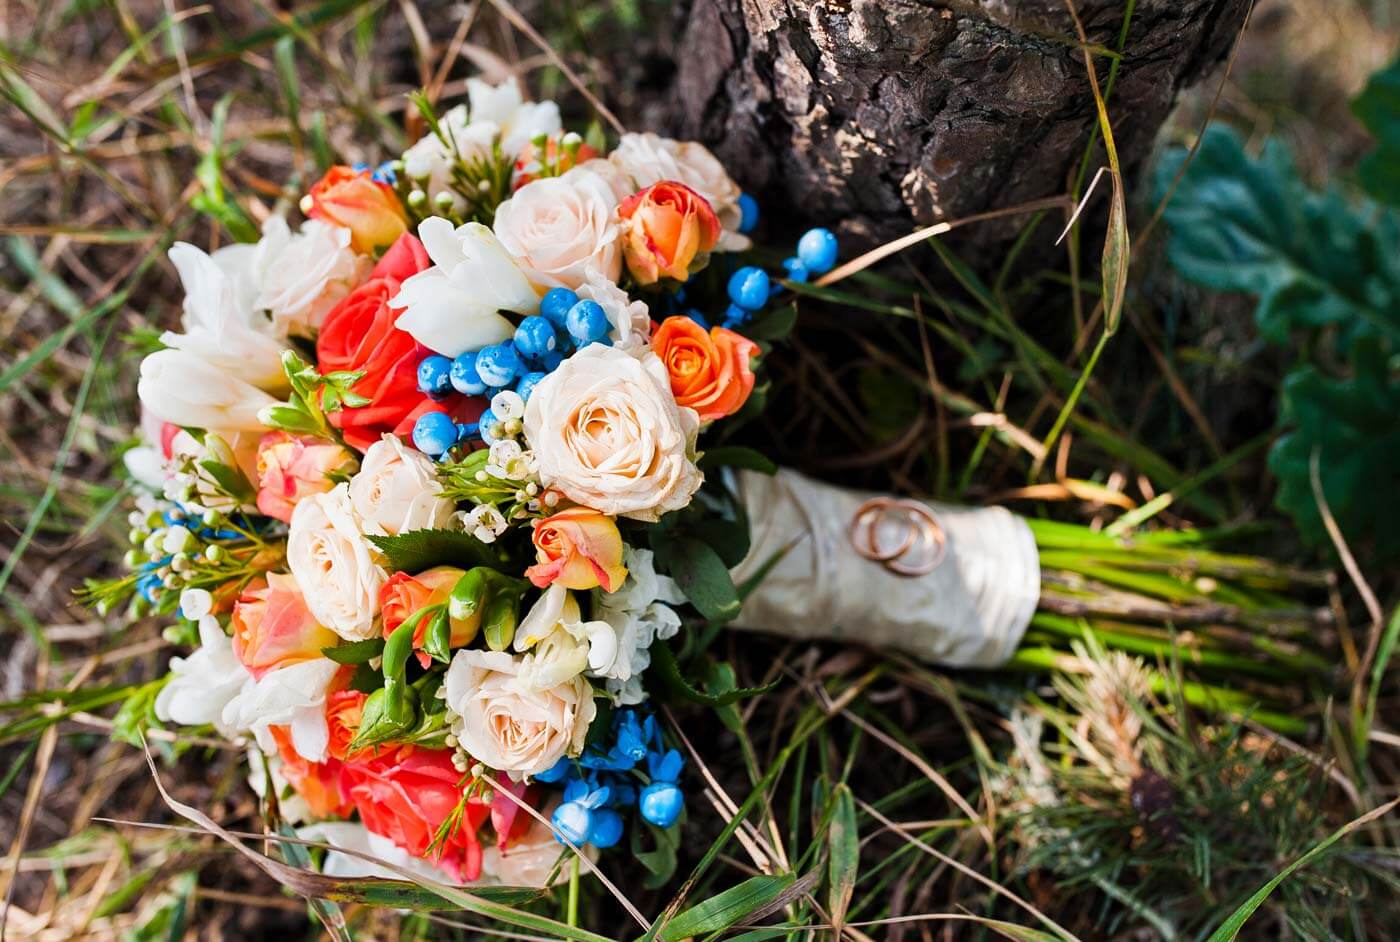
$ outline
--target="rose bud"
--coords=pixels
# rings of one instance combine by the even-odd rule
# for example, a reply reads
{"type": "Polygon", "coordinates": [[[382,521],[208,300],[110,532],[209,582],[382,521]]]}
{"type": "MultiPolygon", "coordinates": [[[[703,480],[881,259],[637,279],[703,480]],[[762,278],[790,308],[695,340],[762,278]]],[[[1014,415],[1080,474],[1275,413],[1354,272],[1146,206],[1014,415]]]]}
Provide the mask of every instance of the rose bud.
{"type": "MultiPolygon", "coordinates": [[[[448,566],[438,566],[415,575],[402,572],[395,572],[380,590],[380,600],[384,638],[388,637],[415,613],[428,606],[446,603],[459,579],[465,574],[463,570],[448,566]]],[[[481,617],[479,611],[466,618],[449,618],[449,648],[455,649],[471,642],[477,633],[481,617]]],[[[428,628],[434,619],[424,616],[414,627],[413,649],[417,651],[419,663],[426,667],[431,659],[423,652],[428,628]]]]}
{"type": "Polygon", "coordinates": [[[357,464],[355,456],[343,446],[331,441],[311,436],[293,436],[284,431],[274,431],[263,435],[258,445],[257,462],[258,491],[257,504],[260,513],[289,523],[296,503],[305,497],[330,490],[336,484],[330,474],[353,472],[357,464]]]}
{"type": "Polygon", "coordinates": [[[386,184],[373,179],[368,171],[357,172],[345,165],[337,165],[330,168],[302,200],[302,208],[308,217],[349,229],[352,234],[351,244],[355,251],[366,254],[391,245],[407,230],[407,216],[393,189],[386,184]]]}
{"type": "Polygon", "coordinates": [[[665,365],[670,377],[671,388],[678,405],[695,410],[702,422],[709,422],[732,414],[742,408],[756,384],[750,361],[760,352],[756,343],[722,326],[711,328],[708,332],[689,317],[673,316],[666,319],[652,337],[652,349],[665,365]]]}
{"type": "Polygon", "coordinates": [[[623,250],[628,269],[641,285],[651,285],[663,277],[683,282],[695,271],[702,269],[721,234],[720,223],[710,204],[692,189],[675,181],[661,181],[630,196],[619,205],[618,214],[623,224],[623,250]]]}
{"type": "Polygon", "coordinates": [[[536,548],[538,563],[528,568],[525,574],[536,587],[543,588],[555,582],[570,590],[586,590],[600,587],[606,592],[617,591],[628,573],[622,562],[623,544],[616,524],[612,518],[585,507],[574,507],[533,523],[532,539],[536,548]]]}

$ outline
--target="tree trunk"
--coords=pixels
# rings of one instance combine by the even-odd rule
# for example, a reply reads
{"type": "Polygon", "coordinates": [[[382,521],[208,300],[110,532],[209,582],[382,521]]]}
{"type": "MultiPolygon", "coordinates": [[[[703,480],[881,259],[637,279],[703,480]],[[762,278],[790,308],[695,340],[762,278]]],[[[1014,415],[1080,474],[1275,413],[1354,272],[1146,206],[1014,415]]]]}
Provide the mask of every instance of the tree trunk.
{"type": "MultiPolygon", "coordinates": [[[[859,244],[888,239],[923,225],[1065,192],[1096,121],[1094,101],[1065,0],[692,0],[677,58],[681,136],[704,140],[768,209],[834,225],[859,244]]],[[[1244,21],[1248,0],[1138,0],[1109,107],[1120,155],[1129,174],[1143,161],[1178,92],[1221,62],[1244,21]]],[[[1076,0],[1090,43],[1116,50],[1127,0],[1076,0]]],[[[971,237],[985,248],[1005,239],[1016,225],[978,227],[971,237]]],[[[1101,85],[1107,77],[1110,58],[1097,56],[1101,85]]]]}

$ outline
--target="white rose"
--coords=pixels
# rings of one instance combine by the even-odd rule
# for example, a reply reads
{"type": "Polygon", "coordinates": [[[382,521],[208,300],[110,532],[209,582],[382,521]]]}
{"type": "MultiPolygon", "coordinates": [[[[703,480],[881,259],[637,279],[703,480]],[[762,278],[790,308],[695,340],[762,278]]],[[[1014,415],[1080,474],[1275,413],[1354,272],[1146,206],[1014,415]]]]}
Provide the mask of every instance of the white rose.
{"type": "Polygon", "coordinates": [[[227,705],[236,696],[250,676],[233,652],[231,639],[226,635],[215,616],[206,614],[198,619],[201,646],[187,657],[172,657],[169,663],[170,679],[158,694],[154,705],[156,716],[163,721],[186,725],[217,724],[223,734],[232,735],[232,730],[221,725],[221,717],[227,705]]]}
{"type": "Polygon", "coordinates": [[[652,324],[647,304],[639,300],[634,301],[615,283],[591,267],[586,271],[584,283],[576,289],[577,297],[597,302],[602,308],[611,326],[609,336],[614,346],[629,350],[645,346],[650,336],[652,324]]]}
{"type": "Polygon", "coordinates": [[[443,217],[430,217],[419,226],[418,235],[435,266],[408,277],[388,303],[391,308],[403,308],[394,325],[437,353],[452,357],[509,339],[514,333],[513,324],[497,312],[503,309],[526,315],[538,310],[539,296],[489,228],[475,221],[456,228],[443,217]]]}
{"type": "Polygon", "coordinates": [[[467,80],[471,119],[472,123],[489,122],[499,129],[501,152],[512,161],[536,136],[556,134],[562,127],[560,112],[555,101],[525,102],[516,77],[511,77],[495,87],[482,80],[474,78],[467,80]]]}
{"type": "Polygon", "coordinates": [[[445,528],[450,522],[456,506],[443,496],[433,462],[422,454],[406,447],[398,437],[386,434],[366,451],[360,469],[349,481],[348,490],[350,503],[365,532],[381,535],[395,535],[412,530],[445,528]]]}
{"type": "Polygon", "coordinates": [[[453,188],[452,169],[459,158],[468,164],[492,159],[492,145],[500,130],[492,121],[470,121],[466,105],[458,105],[439,117],[438,126],[442,136],[430,130],[403,154],[406,175],[432,199],[445,192],[451,195],[455,209],[460,212],[466,208],[466,200],[453,188]]]}
{"type": "Polygon", "coordinates": [[[665,366],[651,351],[637,355],[595,343],[574,354],[537,385],[526,406],[524,428],[543,486],[561,491],[568,499],[605,514],[655,522],[662,514],[686,506],[704,478],[692,459],[699,421],[695,411],[676,405],[665,366]]]}
{"type": "Polygon", "coordinates": [[[277,747],[268,727],[289,725],[292,748],[303,758],[311,762],[323,762],[328,755],[329,733],[324,710],[330,684],[341,666],[326,657],[296,663],[270,671],[254,682],[250,676],[236,697],[229,701],[222,714],[224,724],[235,731],[251,730],[263,752],[275,752],[277,747]]]}
{"type": "Polygon", "coordinates": [[[184,333],[165,332],[160,339],[167,346],[193,354],[216,368],[268,392],[281,394],[287,389],[287,380],[280,359],[285,346],[272,335],[272,323],[254,306],[257,287],[252,274],[252,262],[256,249],[250,245],[229,245],[210,255],[187,243],[179,242],[168,253],[180,276],[185,295],[182,322],[184,333]]]}
{"type": "Polygon", "coordinates": [[[620,227],[616,215],[616,197],[604,178],[579,166],[560,176],[540,178],[523,186],[497,207],[493,228],[501,243],[535,284],[547,287],[564,287],[575,290],[584,282],[590,266],[608,280],[616,281],[621,271],[620,227]]]}
{"type": "Polygon", "coordinates": [[[312,336],[319,329],[328,312],[366,277],[371,263],[367,257],[355,253],[350,246],[351,230],[317,220],[307,220],[295,235],[282,217],[271,215],[265,223],[253,260],[253,267],[260,286],[257,306],[269,310],[276,335],[312,336]]]}
{"type": "Polygon", "coordinates": [[[447,710],[453,717],[452,728],[462,747],[474,758],[495,770],[507,772],[514,781],[548,770],[564,755],[576,756],[582,751],[589,726],[597,713],[590,685],[582,677],[543,691],[526,690],[517,680],[522,660],[504,652],[464,649],[456,652],[447,672],[444,686],[447,710]]]}
{"type": "Polygon", "coordinates": [[[630,179],[638,190],[664,180],[674,180],[688,186],[708,201],[718,217],[724,230],[716,249],[720,251],[741,251],[749,247],[751,241],[737,232],[742,215],[738,201],[742,191],[726,171],[722,163],[703,145],[689,141],[681,142],[648,132],[623,134],[615,150],[606,158],[630,179]]]}
{"type": "Polygon", "coordinates": [[[330,491],[304,498],[295,507],[290,524],[287,548],[288,564],[310,610],[319,622],[346,640],[357,641],[377,636],[375,621],[379,606],[379,592],[389,575],[378,565],[364,536],[363,525],[354,510],[346,484],[341,483],[330,491]]]}
{"type": "Polygon", "coordinates": [[[165,349],[149,354],[141,363],[137,392],[143,407],[159,419],[184,427],[241,431],[260,431],[265,430],[258,418],[259,409],[277,402],[272,396],[188,351],[173,349],[165,349]]]}

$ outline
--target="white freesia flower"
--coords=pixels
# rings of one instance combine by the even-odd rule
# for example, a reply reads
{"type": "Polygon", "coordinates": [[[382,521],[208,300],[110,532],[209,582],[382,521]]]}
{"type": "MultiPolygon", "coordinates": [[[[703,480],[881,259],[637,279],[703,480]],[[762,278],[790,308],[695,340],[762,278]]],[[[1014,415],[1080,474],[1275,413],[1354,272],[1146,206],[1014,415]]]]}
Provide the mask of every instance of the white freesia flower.
{"type": "Polygon", "coordinates": [[[341,666],[327,657],[298,662],[270,671],[254,682],[250,676],[237,695],[227,703],[222,714],[223,723],[233,730],[251,730],[263,752],[275,752],[277,747],[269,726],[289,726],[292,747],[301,757],[311,762],[323,762],[328,755],[329,733],[324,709],[329,686],[341,666]]]}
{"type": "Polygon", "coordinates": [[[642,703],[646,696],[641,684],[642,675],[650,664],[650,648],[655,641],[668,639],[676,635],[681,625],[680,617],[671,606],[684,602],[684,595],[672,579],[655,572],[653,551],[626,546],[623,552],[628,576],[616,593],[594,592],[594,614],[612,627],[616,634],[615,656],[611,663],[595,670],[596,675],[607,678],[607,688],[619,705],[642,703]]]}
{"type": "Polygon", "coordinates": [[[186,350],[165,349],[149,354],[141,363],[137,392],[143,407],[160,419],[185,427],[241,431],[260,431],[264,429],[258,418],[260,409],[277,401],[272,396],[186,350]]]}
{"type": "Polygon", "coordinates": [[[632,181],[637,190],[664,180],[674,180],[686,185],[708,201],[718,217],[724,230],[716,247],[716,251],[741,251],[750,247],[750,240],[737,232],[742,215],[738,201],[742,191],[715,156],[701,144],[690,141],[677,141],[648,132],[623,134],[617,147],[606,158],[632,181]]]}
{"type": "Polygon", "coordinates": [[[182,591],[179,597],[179,606],[182,618],[198,622],[213,611],[213,596],[208,590],[199,588],[187,588],[182,591]]]}
{"type": "Polygon", "coordinates": [[[589,683],[581,676],[547,690],[530,690],[518,681],[522,660],[508,653],[473,649],[457,650],[447,672],[444,685],[446,708],[452,719],[452,729],[463,749],[486,766],[505,772],[515,781],[548,770],[564,755],[579,755],[596,712],[589,683]]]}
{"type": "Polygon", "coordinates": [[[472,78],[467,80],[471,123],[489,122],[499,130],[501,152],[512,161],[536,136],[556,134],[562,127],[561,116],[557,105],[554,101],[526,102],[515,76],[494,87],[481,79],[472,78]]]}
{"type": "Polygon", "coordinates": [[[215,616],[206,614],[198,620],[201,646],[187,657],[172,657],[169,664],[171,677],[158,694],[154,705],[156,715],[160,720],[185,725],[215,724],[226,735],[232,735],[233,730],[223,724],[221,719],[226,707],[250,678],[246,670],[233,652],[231,639],[226,635],[215,616]]]}
{"type": "Polygon", "coordinates": [[[632,353],[594,343],[575,353],[537,385],[526,406],[524,431],[531,448],[541,483],[576,502],[605,514],[655,522],[664,513],[685,507],[704,479],[692,458],[700,420],[693,410],[676,405],[665,365],[651,352],[632,353]]]}
{"type": "Polygon", "coordinates": [[[430,217],[419,226],[418,235],[435,266],[405,279],[397,294],[388,301],[390,308],[405,308],[394,324],[437,353],[451,357],[511,338],[515,327],[499,313],[500,309],[528,315],[537,311],[540,297],[488,227],[474,222],[455,228],[443,217],[430,217]]]}
{"type": "Polygon", "coordinates": [[[616,196],[606,180],[586,168],[576,167],[559,176],[537,179],[525,185],[497,207],[493,228],[497,237],[532,282],[545,288],[564,287],[575,290],[583,284],[591,267],[605,278],[615,281],[620,276],[622,261],[620,242],[621,229],[616,216],[616,196]]]}
{"type": "Polygon", "coordinates": [[[290,523],[287,547],[288,564],[311,612],[319,622],[346,640],[357,641],[377,636],[375,621],[379,608],[379,592],[389,575],[377,562],[365,537],[363,524],[353,507],[347,485],[342,482],[330,491],[306,497],[297,504],[290,523]]]}
{"type": "Polygon", "coordinates": [[[450,523],[455,505],[443,496],[433,462],[421,453],[407,448],[397,436],[386,434],[366,450],[360,469],[348,482],[348,492],[351,505],[365,531],[377,535],[395,535],[412,530],[444,528],[450,523]]]}
{"type": "Polygon", "coordinates": [[[513,645],[516,652],[526,652],[518,674],[520,683],[531,689],[546,689],[571,680],[585,671],[600,673],[617,659],[618,637],[613,627],[605,621],[582,622],[579,605],[567,589],[555,581],[545,590],[518,626],[513,645]]]}
{"type": "Polygon", "coordinates": [[[178,242],[167,253],[179,274],[185,294],[182,322],[183,333],[165,332],[160,339],[168,347],[185,350],[222,371],[266,391],[280,394],[287,389],[287,381],[280,359],[285,346],[272,335],[273,323],[255,308],[257,287],[252,268],[256,247],[244,244],[227,246],[210,255],[188,243],[178,242]]]}
{"type": "Polygon", "coordinates": [[[257,305],[269,311],[277,336],[311,336],[320,328],[327,314],[339,301],[362,281],[372,263],[367,257],[357,254],[351,247],[351,230],[318,220],[307,220],[295,235],[281,216],[272,216],[266,220],[253,260],[253,268],[260,287],[257,305]]]}
{"type": "Polygon", "coordinates": [[[577,297],[597,302],[603,310],[611,327],[609,336],[614,346],[630,350],[644,347],[650,337],[652,324],[647,304],[640,300],[633,300],[612,280],[590,267],[585,274],[584,282],[576,289],[577,297]]]}

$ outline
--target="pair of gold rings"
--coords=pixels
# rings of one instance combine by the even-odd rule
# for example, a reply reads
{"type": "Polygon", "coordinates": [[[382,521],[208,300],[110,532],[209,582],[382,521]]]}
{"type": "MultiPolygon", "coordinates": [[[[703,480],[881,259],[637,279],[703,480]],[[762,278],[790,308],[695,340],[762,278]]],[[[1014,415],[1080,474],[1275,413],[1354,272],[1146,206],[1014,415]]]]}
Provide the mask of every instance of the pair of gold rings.
{"type": "Polygon", "coordinates": [[[929,507],[917,501],[890,497],[875,497],[862,503],[853,514],[849,535],[852,546],[861,557],[878,563],[897,575],[912,577],[924,575],[936,569],[944,560],[947,550],[947,535],[929,507]],[[895,545],[885,542],[892,538],[895,545]]]}

